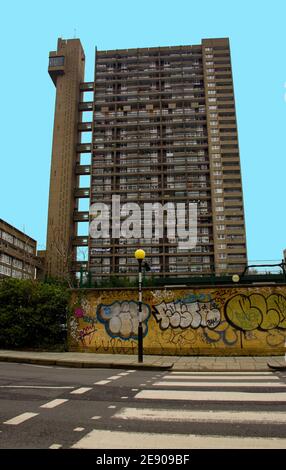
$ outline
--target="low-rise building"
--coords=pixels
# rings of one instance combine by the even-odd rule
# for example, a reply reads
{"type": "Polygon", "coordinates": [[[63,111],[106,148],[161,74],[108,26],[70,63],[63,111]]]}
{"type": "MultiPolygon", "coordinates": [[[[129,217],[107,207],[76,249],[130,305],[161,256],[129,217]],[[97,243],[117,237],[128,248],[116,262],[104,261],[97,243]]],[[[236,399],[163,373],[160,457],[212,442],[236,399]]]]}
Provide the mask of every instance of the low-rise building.
{"type": "Polygon", "coordinates": [[[7,277],[11,277],[21,279],[34,279],[37,275],[37,271],[41,269],[41,262],[37,256],[37,242],[32,238],[3,220],[0,218],[0,278],[7,277]]]}

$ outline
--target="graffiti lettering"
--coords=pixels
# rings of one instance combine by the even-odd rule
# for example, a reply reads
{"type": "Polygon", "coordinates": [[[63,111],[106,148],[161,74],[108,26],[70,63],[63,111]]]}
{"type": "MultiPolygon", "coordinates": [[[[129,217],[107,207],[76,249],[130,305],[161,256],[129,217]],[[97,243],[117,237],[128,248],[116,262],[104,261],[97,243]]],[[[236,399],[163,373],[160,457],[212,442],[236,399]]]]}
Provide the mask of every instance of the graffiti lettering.
{"type": "MultiPolygon", "coordinates": [[[[138,333],[138,303],[134,301],[125,301],[121,302],[115,302],[111,304],[100,304],[97,308],[97,317],[99,321],[105,325],[106,332],[112,337],[120,338],[124,340],[137,339],[138,333]]],[[[147,323],[150,316],[150,309],[149,305],[142,303],[142,327],[144,337],[147,333],[147,323]]]]}
{"type": "Polygon", "coordinates": [[[175,328],[179,327],[183,329],[191,327],[196,329],[200,326],[205,327],[214,328],[220,323],[220,312],[213,303],[188,302],[185,299],[167,303],[162,301],[159,305],[154,305],[154,315],[162,330],[164,330],[170,327],[175,328]]]}
{"type": "Polygon", "coordinates": [[[259,328],[262,330],[270,330],[276,328],[286,328],[286,300],[284,296],[279,294],[273,294],[266,298],[261,294],[252,294],[249,296],[242,294],[238,294],[231,298],[225,305],[225,315],[230,323],[241,330],[248,331],[254,330],[259,328]]]}
{"type": "Polygon", "coordinates": [[[217,343],[221,340],[225,345],[229,346],[232,346],[236,344],[238,339],[238,335],[236,331],[232,328],[230,326],[227,321],[222,321],[218,327],[214,330],[210,330],[208,329],[204,330],[204,336],[207,342],[208,343],[212,344],[213,343],[217,343]]]}

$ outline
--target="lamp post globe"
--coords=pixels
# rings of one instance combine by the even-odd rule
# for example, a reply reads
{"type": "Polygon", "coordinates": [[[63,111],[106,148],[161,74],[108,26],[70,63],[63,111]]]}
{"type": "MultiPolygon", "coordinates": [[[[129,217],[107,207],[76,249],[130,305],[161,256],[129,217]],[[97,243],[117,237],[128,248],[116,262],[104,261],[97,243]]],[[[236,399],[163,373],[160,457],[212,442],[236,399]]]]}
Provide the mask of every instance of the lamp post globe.
{"type": "Polygon", "coordinates": [[[138,294],[139,298],[138,307],[138,362],[141,363],[143,362],[143,339],[142,316],[142,261],[144,260],[145,256],[145,251],[141,249],[137,249],[134,254],[135,257],[138,261],[138,294]]]}
{"type": "Polygon", "coordinates": [[[145,257],[145,251],[142,249],[137,249],[134,254],[135,258],[139,261],[139,260],[143,260],[145,257]]]}
{"type": "Polygon", "coordinates": [[[240,276],[238,274],[234,274],[232,277],[232,281],[236,283],[240,281],[240,276]]]}

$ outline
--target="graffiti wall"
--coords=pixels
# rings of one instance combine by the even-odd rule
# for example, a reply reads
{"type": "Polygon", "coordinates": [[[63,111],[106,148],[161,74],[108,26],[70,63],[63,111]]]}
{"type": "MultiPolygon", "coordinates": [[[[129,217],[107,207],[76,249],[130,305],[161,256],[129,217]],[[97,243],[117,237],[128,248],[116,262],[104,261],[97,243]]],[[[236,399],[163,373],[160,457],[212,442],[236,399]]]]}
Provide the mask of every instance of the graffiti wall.
{"type": "MultiPolygon", "coordinates": [[[[286,286],[272,286],[247,287],[239,286],[204,288],[181,288],[143,289],[142,319],[145,354],[187,355],[263,355],[284,354],[286,350],[286,286]]],[[[137,354],[138,313],[137,289],[81,289],[73,291],[70,311],[69,328],[69,338],[70,350],[82,351],[137,354]]]]}

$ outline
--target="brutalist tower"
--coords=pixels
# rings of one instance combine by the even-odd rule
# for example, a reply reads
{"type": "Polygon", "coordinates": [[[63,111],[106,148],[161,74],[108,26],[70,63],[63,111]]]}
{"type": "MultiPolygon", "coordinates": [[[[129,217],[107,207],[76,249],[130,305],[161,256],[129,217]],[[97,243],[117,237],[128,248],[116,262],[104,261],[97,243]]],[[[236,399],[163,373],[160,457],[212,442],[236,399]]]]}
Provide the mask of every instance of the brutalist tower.
{"type": "Polygon", "coordinates": [[[203,39],[200,45],[195,45],[100,51],[96,50],[94,82],[84,82],[85,55],[79,39],[65,40],[59,39],[57,50],[49,53],[49,73],[56,87],[56,97],[50,187],[46,263],[48,274],[55,276],[77,275],[81,270],[90,272],[93,278],[100,280],[113,276],[134,276],[138,269],[134,251],[139,247],[145,250],[153,272],[162,277],[184,277],[213,274],[220,275],[242,272],[246,263],[246,240],[238,138],[229,39],[203,39]],[[120,196],[120,203],[135,202],[141,207],[145,203],[196,203],[198,212],[197,225],[197,244],[193,249],[178,250],[178,239],[168,239],[165,229],[161,238],[115,238],[95,239],[89,236],[89,206],[97,201],[110,205],[114,195],[120,196]]]}

